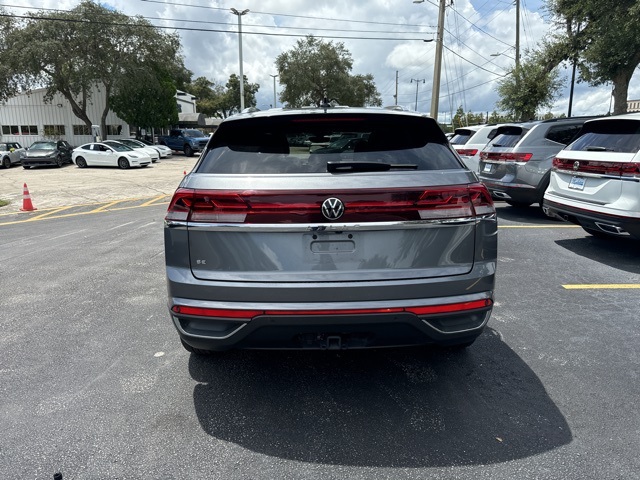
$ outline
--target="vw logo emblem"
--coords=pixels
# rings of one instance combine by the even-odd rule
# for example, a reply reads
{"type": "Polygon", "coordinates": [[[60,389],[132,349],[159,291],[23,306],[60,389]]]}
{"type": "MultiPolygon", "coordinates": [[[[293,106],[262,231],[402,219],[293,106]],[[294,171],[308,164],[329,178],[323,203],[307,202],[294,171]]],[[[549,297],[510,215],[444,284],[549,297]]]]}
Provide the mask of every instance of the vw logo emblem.
{"type": "Polygon", "coordinates": [[[340,199],[336,198],[329,198],[324,200],[322,204],[321,210],[324,217],[330,220],[336,220],[340,218],[344,213],[344,204],[340,199]]]}
{"type": "Polygon", "coordinates": [[[580,167],[580,163],[579,161],[575,161],[573,165],[573,169],[574,171],[578,171],[580,167]]]}

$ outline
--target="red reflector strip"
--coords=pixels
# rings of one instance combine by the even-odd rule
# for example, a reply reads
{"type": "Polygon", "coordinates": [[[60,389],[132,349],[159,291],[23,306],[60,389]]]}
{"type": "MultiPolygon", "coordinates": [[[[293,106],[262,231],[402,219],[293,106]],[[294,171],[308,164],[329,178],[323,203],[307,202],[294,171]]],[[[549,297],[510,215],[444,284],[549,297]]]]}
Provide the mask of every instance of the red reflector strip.
{"type": "Polygon", "coordinates": [[[247,319],[248,320],[256,316],[263,314],[264,312],[260,310],[244,310],[222,309],[203,308],[186,306],[175,305],[170,309],[175,313],[185,315],[210,317],[231,318],[247,319]]]}
{"type": "Polygon", "coordinates": [[[566,170],[578,173],[589,173],[597,175],[618,175],[626,177],[631,176],[640,176],[640,164],[632,162],[613,162],[586,160],[564,159],[555,157],[553,161],[553,168],[559,170],[566,170]]]}
{"type": "Polygon", "coordinates": [[[407,312],[420,316],[444,313],[459,312],[486,308],[492,305],[492,299],[484,299],[475,301],[438,305],[409,307],[359,309],[333,309],[311,310],[243,310],[203,308],[175,305],[170,309],[177,314],[208,317],[243,319],[249,320],[260,315],[287,316],[318,316],[341,315],[358,315],[400,313],[407,312]]]}

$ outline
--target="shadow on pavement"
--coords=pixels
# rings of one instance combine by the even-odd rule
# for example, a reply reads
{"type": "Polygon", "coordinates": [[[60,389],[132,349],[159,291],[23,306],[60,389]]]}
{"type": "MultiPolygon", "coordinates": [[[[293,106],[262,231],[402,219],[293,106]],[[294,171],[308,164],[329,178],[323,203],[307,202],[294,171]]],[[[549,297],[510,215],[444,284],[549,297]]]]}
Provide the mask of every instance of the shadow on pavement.
{"type": "Polygon", "coordinates": [[[616,269],[636,274],[640,274],[640,249],[639,251],[640,242],[631,238],[599,238],[585,233],[585,237],[560,240],[556,240],[556,244],[576,254],[589,259],[616,269]]]}
{"type": "Polygon", "coordinates": [[[247,351],[231,352],[210,358],[191,355],[189,365],[191,376],[200,383],[194,389],[195,410],[204,431],[215,438],[234,443],[255,452],[284,459],[323,464],[380,467],[435,467],[497,463],[539,454],[569,443],[572,438],[568,425],[534,373],[490,328],[465,352],[453,352],[434,348],[339,352],[287,352],[247,351]]]}
{"type": "Polygon", "coordinates": [[[519,223],[540,225],[541,224],[546,224],[554,226],[561,225],[570,225],[570,224],[546,216],[537,204],[527,207],[514,207],[498,201],[495,204],[496,209],[499,219],[501,219],[519,223]]]}

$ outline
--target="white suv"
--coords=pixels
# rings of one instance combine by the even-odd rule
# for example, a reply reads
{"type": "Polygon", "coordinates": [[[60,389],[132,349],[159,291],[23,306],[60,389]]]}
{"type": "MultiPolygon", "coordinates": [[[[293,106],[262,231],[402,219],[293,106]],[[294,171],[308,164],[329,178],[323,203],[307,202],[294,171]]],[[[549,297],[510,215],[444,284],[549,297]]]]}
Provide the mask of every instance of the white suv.
{"type": "Polygon", "coordinates": [[[640,114],[629,114],[586,121],[580,135],[574,142],[558,153],[553,163],[549,186],[544,196],[545,212],[550,216],[560,218],[579,225],[590,234],[598,236],[629,236],[640,240],[640,114]]]}

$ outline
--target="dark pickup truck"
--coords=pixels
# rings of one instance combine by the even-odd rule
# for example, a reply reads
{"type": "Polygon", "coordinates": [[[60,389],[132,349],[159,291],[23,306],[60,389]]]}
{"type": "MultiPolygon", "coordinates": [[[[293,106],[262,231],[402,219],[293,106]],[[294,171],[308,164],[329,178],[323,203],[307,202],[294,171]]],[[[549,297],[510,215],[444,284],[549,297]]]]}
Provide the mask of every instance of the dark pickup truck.
{"type": "Polygon", "coordinates": [[[161,145],[165,145],[175,151],[181,151],[187,156],[191,156],[196,152],[203,151],[210,137],[197,129],[175,129],[170,131],[170,134],[165,136],[159,136],[158,141],[161,145]]]}

